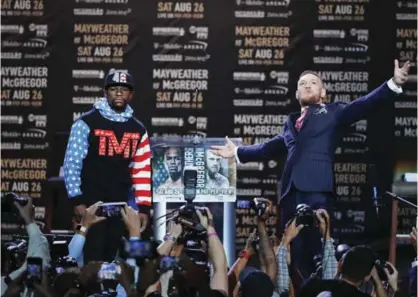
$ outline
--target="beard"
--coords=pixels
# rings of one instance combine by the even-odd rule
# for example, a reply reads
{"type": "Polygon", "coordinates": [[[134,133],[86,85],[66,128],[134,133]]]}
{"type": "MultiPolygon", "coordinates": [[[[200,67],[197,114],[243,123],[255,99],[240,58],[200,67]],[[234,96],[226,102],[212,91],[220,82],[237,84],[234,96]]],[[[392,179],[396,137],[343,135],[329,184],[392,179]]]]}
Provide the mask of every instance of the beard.
{"type": "Polygon", "coordinates": [[[319,94],[309,93],[311,94],[308,94],[302,98],[299,99],[300,104],[303,106],[307,106],[313,104],[319,103],[321,100],[321,98],[319,94]]]}

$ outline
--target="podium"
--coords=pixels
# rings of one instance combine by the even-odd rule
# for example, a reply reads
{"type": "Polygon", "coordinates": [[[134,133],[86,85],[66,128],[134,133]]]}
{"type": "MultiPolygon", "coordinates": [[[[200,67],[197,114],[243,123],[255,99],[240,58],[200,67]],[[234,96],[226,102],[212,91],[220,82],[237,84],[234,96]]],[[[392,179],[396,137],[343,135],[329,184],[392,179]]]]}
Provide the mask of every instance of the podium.
{"type": "MultiPolygon", "coordinates": [[[[237,172],[235,159],[224,159],[213,154],[210,150],[211,145],[225,145],[225,138],[205,138],[188,136],[184,137],[151,137],[152,165],[152,186],[154,221],[154,237],[161,241],[166,233],[166,219],[165,215],[185,204],[184,193],[183,175],[185,168],[192,167],[197,170],[197,194],[192,204],[208,207],[213,215],[216,230],[224,246],[229,266],[235,261],[235,211],[237,172]]],[[[240,145],[241,139],[231,139],[235,144],[240,145]]]]}

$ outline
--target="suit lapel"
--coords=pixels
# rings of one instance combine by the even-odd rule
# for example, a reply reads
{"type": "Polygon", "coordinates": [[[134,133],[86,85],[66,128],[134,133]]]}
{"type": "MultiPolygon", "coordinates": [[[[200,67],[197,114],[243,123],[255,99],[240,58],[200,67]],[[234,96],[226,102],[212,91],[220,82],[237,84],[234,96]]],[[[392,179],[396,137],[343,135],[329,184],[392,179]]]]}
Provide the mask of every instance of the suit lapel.
{"type": "Polygon", "coordinates": [[[292,112],[294,113],[290,113],[288,118],[289,124],[288,122],[289,129],[291,132],[294,138],[296,137],[298,132],[296,130],[295,126],[297,118],[301,115],[300,114],[299,112],[292,112]]]}

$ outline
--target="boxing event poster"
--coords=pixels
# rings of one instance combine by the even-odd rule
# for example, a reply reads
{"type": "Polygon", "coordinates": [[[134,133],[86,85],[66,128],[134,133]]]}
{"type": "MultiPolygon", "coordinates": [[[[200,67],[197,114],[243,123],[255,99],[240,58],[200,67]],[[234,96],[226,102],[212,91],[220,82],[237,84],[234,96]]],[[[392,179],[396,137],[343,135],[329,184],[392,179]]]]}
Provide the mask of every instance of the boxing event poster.
{"type": "Polygon", "coordinates": [[[223,143],[223,139],[213,139],[209,138],[204,140],[199,138],[151,138],[152,148],[152,160],[153,202],[185,202],[185,184],[190,184],[191,181],[186,180],[187,176],[186,171],[191,170],[196,173],[192,182],[192,187],[195,186],[196,192],[193,202],[234,202],[236,199],[236,163],[234,159],[224,159],[212,153],[210,147],[213,145],[218,145],[223,143]]]}
{"type": "MultiPolygon", "coordinates": [[[[103,95],[104,76],[111,70],[128,70],[135,80],[135,93],[131,104],[137,117],[147,128],[149,136],[186,136],[242,138],[243,144],[258,144],[282,133],[289,112],[298,111],[300,107],[294,95],[299,74],[306,69],[316,70],[324,81],[327,92],[326,102],[342,101],[348,103],[371,91],[393,75],[393,59],[398,58],[401,64],[408,60],[412,61],[410,81],[404,86],[404,93],[395,100],[393,114],[389,112],[383,117],[364,119],[350,127],[337,146],[335,167],[336,193],[334,234],[353,244],[375,236],[368,229],[367,222],[373,215],[370,183],[367,178],[372,156],[381,145],[386,153],[373,163],[387,163],[398,160],[416,162],[416,3],[412,0],[401,1],[341,0],[274,0],[197,1],[69,0],[3,0],[2,5],[2,101],[2,192],[12,191],[34,197],[36,206],[43,207],[41,202],[50,198],[48,178],[57,176],[64,157],[65,145],[56,144],[69,133],[72,124],[103,95]],[[370,141],[371,135],[377,135],[384,140],[370,141]]],[[[237,231],[237,249],[241,248],[254,226],[254,215],[247,207],[252,197],[261,196],[277,202],[280,178],[286,156],[279,156],[273,160],[236,165],[237,231]]],[[[169,175],[160,155],[159,161],[155,164],[160,173],[155,188],[166,181],[169,175]]],[[[228,167],[222,162],[218,174],[226,177],[230,183],[228,167]]],[[[378,174],[393,175],[393,165],[386,165],[378,174]]],[[[385,187],[390,189],[391,179],[383,181],[385,187]]],[[[48,212],[40,208],[39,219],[48,212]]]]}

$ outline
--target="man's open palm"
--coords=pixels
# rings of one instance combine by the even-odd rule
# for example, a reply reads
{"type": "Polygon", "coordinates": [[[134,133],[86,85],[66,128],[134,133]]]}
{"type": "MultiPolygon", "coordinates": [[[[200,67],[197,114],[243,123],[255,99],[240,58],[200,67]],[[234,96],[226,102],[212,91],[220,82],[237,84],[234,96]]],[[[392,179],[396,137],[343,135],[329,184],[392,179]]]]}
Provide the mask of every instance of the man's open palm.
{"type": "Polygon", "coordinates": [[[401,67],[399,67],[399,61],[395,59],[394,64],[394,81],[398,86],[402,86],[408,79],[408,75],[410,67],[410,63],[409,61],[405,62],[403,66],[401,67]]]}
{"type": "Polygon", "coordinates": [[[233,157],[235,153],[236,145],[227,137],[225,137],[226,141],[226,145],[224,146],[211,146],[211,150],[215,155],[220,156],[224,158],[229,158],[233,157]]]}

